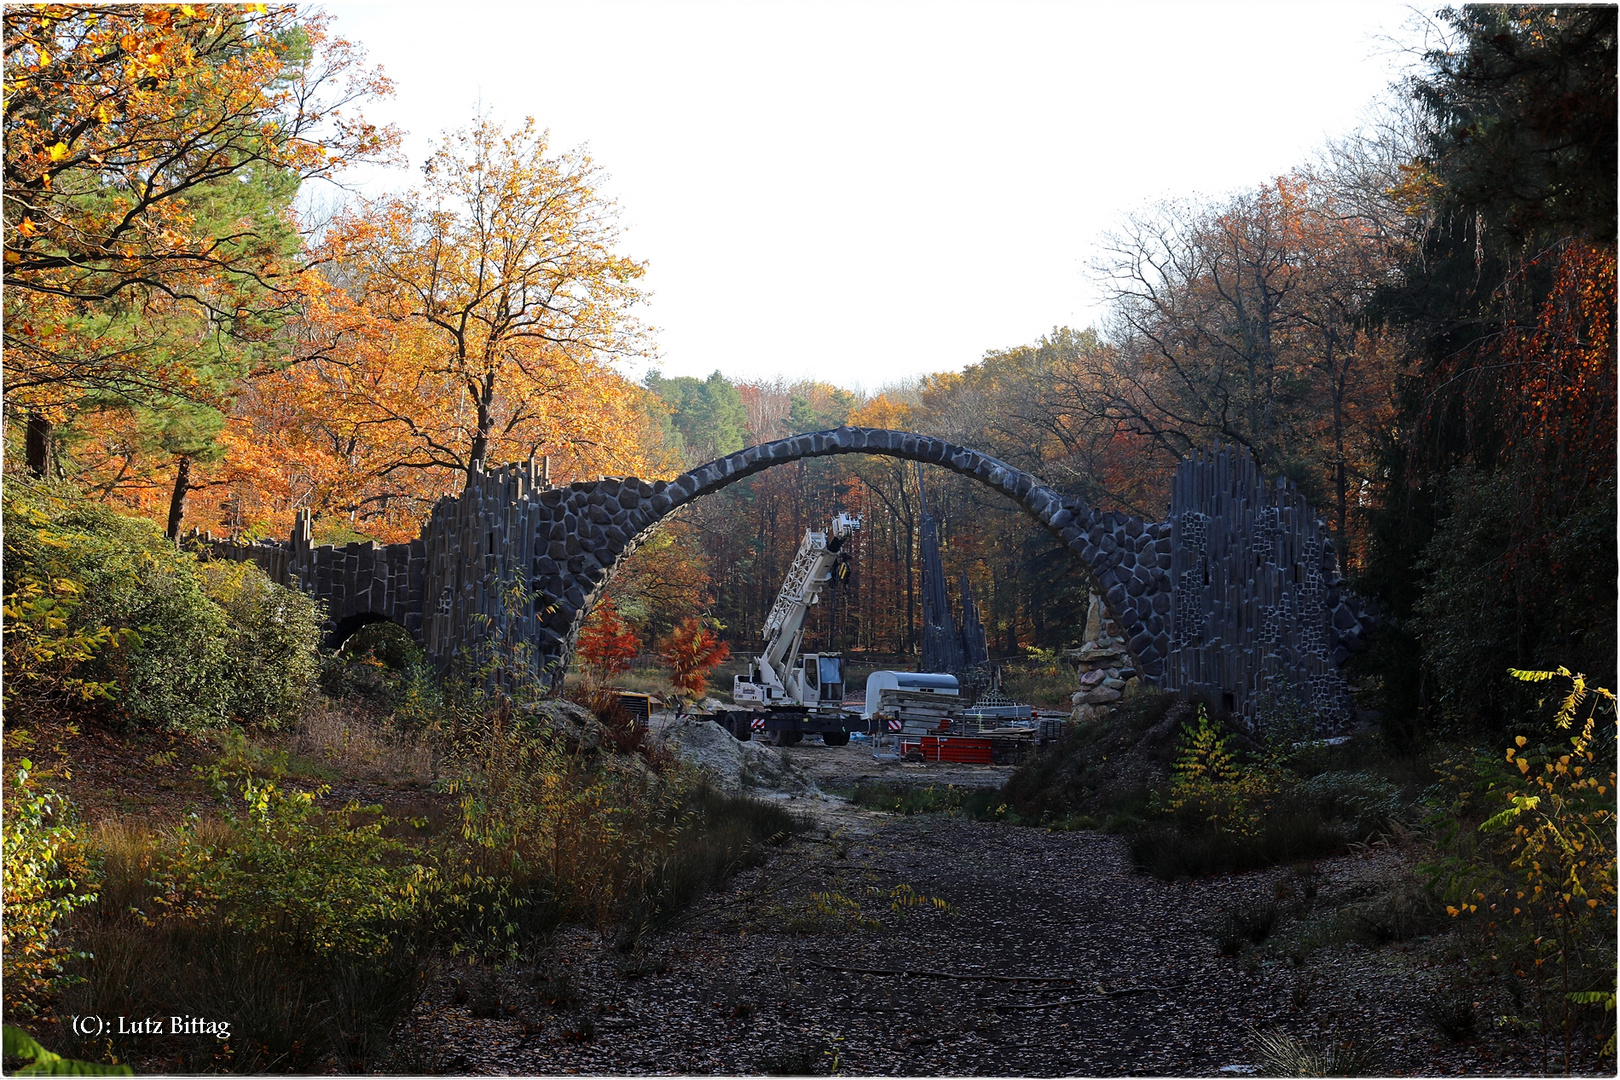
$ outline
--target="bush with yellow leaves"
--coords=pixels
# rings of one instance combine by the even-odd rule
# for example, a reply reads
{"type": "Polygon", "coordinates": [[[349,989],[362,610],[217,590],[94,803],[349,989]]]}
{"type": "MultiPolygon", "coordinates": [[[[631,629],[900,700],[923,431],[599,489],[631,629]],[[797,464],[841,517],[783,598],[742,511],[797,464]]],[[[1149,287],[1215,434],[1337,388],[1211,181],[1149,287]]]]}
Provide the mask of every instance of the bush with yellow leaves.
{"type": "MultiPolygon", "coordinates": [[[[1503,757],[1482,770],[1485,819],[1477,827],[1477,842],[1457,833],[1451,843],[1453,858],[1444,865],[1449,915],[1475,924],[1495,959],[1506,964],[1528,994],[1524,995],[1545,1042],[1560,1034],[1567,1065],[1578,1029],[1600,1035],[1601,1054],[1614,1053],[1616,883],[1615,878],[1616,781],[1611,730],[1616,698],[1609,690],[1589,686],[1584,676],[1561,667],[1554,671],[1509,670],[1512,677],[1531,683],[1563,683],[1567,687],[1545,741],[1518,735],[1503,757]]],[[[1466,795],[1453,810],[1461,816],[1478,813],[1466,795]]]]}
{"type": "Polygon", "coordinates": [[[1219,831],[1242,835],[1251,834],[1263,819],[1277,790],[1273,770],[1260,763],[1239,764],[1227,744],[1227,738],[1202,704],[1197,711],[1197,726],[1183,725],[1183,749],[1174,764],[1165,808],[1172,814],[1207,825],[1219,831]]]}

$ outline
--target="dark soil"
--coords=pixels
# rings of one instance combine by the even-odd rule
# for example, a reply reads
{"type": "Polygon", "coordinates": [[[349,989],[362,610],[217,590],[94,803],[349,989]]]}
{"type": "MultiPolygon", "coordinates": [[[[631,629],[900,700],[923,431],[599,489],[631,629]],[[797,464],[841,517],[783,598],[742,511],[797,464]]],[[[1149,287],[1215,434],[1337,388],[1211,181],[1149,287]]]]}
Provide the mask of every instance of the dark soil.
{"type": "MultiPolygon", "coordinates": [[[[422,1049],[411,1067],[477,1073],[980,1075],[1213,1075],[1224,1066],[1250,1064],[1255,1032],[1275,1025],[1306,1041],[1374,1044],[1386,1075],[1519,1075],[1542,1071],[1534,1048],[1487,1031],[1459,1046],[1424,1018],[1423,1008],[1447,977],[1442,939],[1415,938],[1374,951],[1351,942],[1320,948],[1300,964],[1251,949],[1236,957],[1219,955],[1216,912],[1276,898],[1290,871],[1278,869],[1225,878],[1165,883],[1131,870],[1121,840],[1091,832],[1052,832],[929,816],[894,818],[843,810],[834,817],[844,825],[793,846],[698,907],[686,923],[621,954],[592,932],[565,936],[542,965],[447,971],[418,1011],[411,1036],[422,1049]],[[896,913],[888,901],[897,886],[950,903],[949,913],[924,902],[896,913]],[[813,916],[817,893],[858,902],[861,915],[813,916]]],[[[1283,906],[1284,922],[1378,892],[1405,871],[1406,854],[1375,849],[1316,864],[1311,900],[1283,906]]]]}

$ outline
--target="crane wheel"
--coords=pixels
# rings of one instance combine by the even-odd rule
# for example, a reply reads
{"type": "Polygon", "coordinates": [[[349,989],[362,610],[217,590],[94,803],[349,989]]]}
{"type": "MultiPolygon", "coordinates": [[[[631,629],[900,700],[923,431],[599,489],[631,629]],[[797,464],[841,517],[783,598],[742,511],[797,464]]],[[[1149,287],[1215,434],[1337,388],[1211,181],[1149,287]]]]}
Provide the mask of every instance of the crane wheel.
{"type": "Polygon", "coordinates": [[[773,746],[782,747],[796,745],[802,741],[803,735],[802,731],[777,730],[772,733],[771,741],[773,746]]]}
{"type": "Polygon", "coordinates": [[[838,731],[836,732],[826,732],[822,734],[822,740],[825,745],[831,747],[838,747],[847,746],[850,741],[850,733],[847,731],[838,731]]]}
{"type": "Polygon", "coordinates": [[[752,737],[751,717],[745,713],[735,713],[731,716],[728,728],[737,741],[750,741],[752,737]]]}

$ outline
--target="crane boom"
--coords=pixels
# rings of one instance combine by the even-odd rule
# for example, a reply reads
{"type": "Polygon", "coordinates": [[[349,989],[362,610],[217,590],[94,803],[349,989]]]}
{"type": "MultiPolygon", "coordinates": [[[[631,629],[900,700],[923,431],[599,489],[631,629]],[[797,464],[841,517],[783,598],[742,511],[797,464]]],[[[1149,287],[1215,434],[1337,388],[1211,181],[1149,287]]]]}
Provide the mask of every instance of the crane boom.
{"type": "Polygon", "coordinates": [[[797,661],[808,609],[819,602],[821,592],[847,562],[847,555],[841,551],[845,539],[860,527],[860,519],[840,511],[826,532],[807,530],[760,633],[765,643],[760,655],[750,662],[748,673],[735,678],[732,698],[740,704],[815,706],[823,701],[836,683],[841,701],[841,660],[834,655],[817,656],[817,669],[808,676],[797,661]],[[824,678],[833,670],[821,671],[822,661],[831,661],[838,670],[836,679],[824,678]]]}

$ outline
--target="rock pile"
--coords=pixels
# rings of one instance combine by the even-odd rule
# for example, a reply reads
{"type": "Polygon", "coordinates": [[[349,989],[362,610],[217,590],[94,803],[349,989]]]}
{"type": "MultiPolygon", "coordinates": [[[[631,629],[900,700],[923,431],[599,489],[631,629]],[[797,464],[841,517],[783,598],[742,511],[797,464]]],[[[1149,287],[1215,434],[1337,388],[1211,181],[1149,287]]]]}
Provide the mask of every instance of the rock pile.
{"type": "Polygon", "coordinates": [[[1139,684],[1139,678],[1113,620],[1108,615],[1099,594],[1092,592],[1083,643],[1078,650],[1068,650],[1062,656],[1076,667],[1079,690],[1070,698],[1074,707],[1071,717],[1074,721],[1087,722],[1106,716],[1119,701],[1139,684]]]}
{"type": "Polygon", "coordinates": [[[755,741],[741,742],[716,723],[704,718],[686,718],[675,721],[653,734],[681,759],[704,773],[715,787],[729,794],[772,791],[796,795],[820,794],[803,770],[786,758],[780,750],[755,741]]]}

